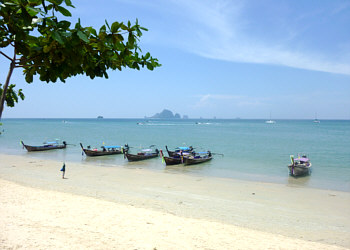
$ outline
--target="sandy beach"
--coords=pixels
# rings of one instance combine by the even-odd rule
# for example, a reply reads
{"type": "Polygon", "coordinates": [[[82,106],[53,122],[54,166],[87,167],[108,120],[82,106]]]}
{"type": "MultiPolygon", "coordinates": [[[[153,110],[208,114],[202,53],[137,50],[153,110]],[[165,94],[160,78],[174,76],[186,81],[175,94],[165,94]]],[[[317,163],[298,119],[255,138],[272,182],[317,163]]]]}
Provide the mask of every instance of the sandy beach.
{"type": "Polygon", "coordinates": [[[62,179],[60,170],[62,162],[39,159],[29,156],[0,155],[0,249],[81,249],[85,248],[96,249],[346,249],[350,248],[350,193],[344,192],[297,187],[292,185],[249,182],[222,178],[202,177],[164,172],[147,171],[131,164],[130,167],[114,167],[66,162],[66,179],[62,179]]]}

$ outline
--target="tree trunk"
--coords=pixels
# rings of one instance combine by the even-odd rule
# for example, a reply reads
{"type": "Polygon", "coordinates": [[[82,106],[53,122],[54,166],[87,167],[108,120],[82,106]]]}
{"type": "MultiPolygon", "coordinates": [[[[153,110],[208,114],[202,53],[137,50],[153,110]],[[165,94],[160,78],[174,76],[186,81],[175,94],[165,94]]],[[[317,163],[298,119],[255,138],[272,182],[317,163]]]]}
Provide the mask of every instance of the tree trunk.
{"type": "Polygon", "coordinates": [[[7,76],[6,81],[4,85],[2,94],[0,98],[0,119],[1,121],[2,113],[4,108],[6,96],[7,91],[13,71],[15,67],[15,55],[10,65],[10,68],[7,76]]]}

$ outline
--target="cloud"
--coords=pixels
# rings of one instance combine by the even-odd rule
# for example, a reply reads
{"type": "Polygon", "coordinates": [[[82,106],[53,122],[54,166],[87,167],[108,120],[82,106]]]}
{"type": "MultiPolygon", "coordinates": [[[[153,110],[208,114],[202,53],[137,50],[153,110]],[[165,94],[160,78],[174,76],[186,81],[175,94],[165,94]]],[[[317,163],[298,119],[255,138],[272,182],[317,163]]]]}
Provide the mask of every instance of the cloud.
{"type": "Polygon", "coordinates": [[[284,36],[288,37],[287,32],[274,41],[274,37],[269,37],[268,27],[265,27],[267,35],[261,35],[257,36],[253,34],[254,28],[249,26],[249,19],[245,19],[244,14],[244,6],[241,1],[237,8],[233,6],[225,1],[208,2],[202,1],[202,8],[196,8],[198,4],[188,5],[192,13],[191,17],[198,17],[197,22],[202,24],[197,31],[197,38],[192,37],[194,43],[187,43],[187,49],[201,56],[214,59],[238,62],[279,65],[303,69],[350,75],[350,66],[349,61],[342,60],[338,57],[336,61],[331,59],[333,56],[324,51],[316,51],[317,44],[312,48],[295,49],[289,44],[294,41],[296,44],[300,36],[293,35],[291,41],[283,41],[284,36]]]}
{"type": "Polygon", "coordinates": [[[206,94],[204,95],[200,95],[196,97],[200,99],[194,105],[194,109],[198,109],[217,106],[223,106],[228,107],[226,106],[244,107],[263,106],[268,105],[267,103],[268,99],[267,98],[255,97],[241,96],[235,95],[230,95],[210,94],[206,94]]]}
{"type": "Polygon", "coordinates": [[[332,15],[338,15],[339,13],[344,11],[350,8],[350,2],[345,2],[341,3],[334,8],[331,12],[332,15]]]}
{"type": "MultiPolygon", "coordinates": [[[[327,6],[320,6],[324,9],[311,10],[309,9],[297,10],[294,1],[288,2],[283,10],[279,10],[277,3],[266,1],[262,3],[239,0],[232,1],[222,0],[213,1],[209,0],[173,0],[165,1],[152,1],[152,11],[158,8],[158,13],[164,21],[160,22],[161,30],[157,30],[158,36],[155,41],[179,48],[206,58],[236,62],[278,65],[309,70],[350,75],[350,63],[346,55],[350,54],[349,49],[339,45],[349,43],[349,36],[344,36],[342,41],[336,41],[340,44],[329,45],[331,51],[326,51],[322,48],[317,48],[317,37],[304,36],[312,31],[314,27],[319,28],[320,42],[322,38],[322,28],[316,20],[323,18],[326,12],[328,18],[338,18],[331,13],[345,12],[349,8],[349,4],[340,4],[331,10],[326,10],[327,6]],[[257,13],[251,11],[252,7],[258,8],[258,4],[264,5],[264,9],[259,11],[258,15],[263,15],[260,19],[256,17],[257,13]],[[331,52],[338,49],[335,54],[331,52]]],[[[153,28],[151,32],[156,32],[153,28]]],[[[325,19],[329,21],[334,19],[325,19]]]]}
{"type": "Polygon", "coordinates": [[[266,64],[279,65],[309,70],[350,75],[350,64],[339,62],[329,61],[325,59],[322,59],[320,55],[316,55],[289,51],[284,49],[259,46],[247,46],[238,44],[236,45],[227,45],[215,50],[208,50],[196,51],[199,55],[213,59],[223,60],[228,61],[249,63],[266,64]]]}

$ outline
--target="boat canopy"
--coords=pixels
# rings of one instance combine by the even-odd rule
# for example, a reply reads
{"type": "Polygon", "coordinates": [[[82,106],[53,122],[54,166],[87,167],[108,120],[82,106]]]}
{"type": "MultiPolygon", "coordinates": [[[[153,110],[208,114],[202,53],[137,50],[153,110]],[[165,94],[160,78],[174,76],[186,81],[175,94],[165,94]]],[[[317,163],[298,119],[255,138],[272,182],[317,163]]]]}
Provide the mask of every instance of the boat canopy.
{"type": "Polygon", "coordinates": [[[44,144],[58,144],[58,142],[56,141],[52,141],[54,142],[44,142],[44,144]]]}
{"type": "MultiPolygon", "coordinates": [[[[185,152],[183,152],[182,155],[186,156],[187,155],[191,155],[191,153],[185,152]]],[[[181,153],[179,152],[177,152],[177,155],[181,155],[181,153]]]]}
{"type": "Polygon", "coordinates": [[[140,151],[145,152],[151,152],[153,150],[151,149],[143,149],[140,151]]]}
{"type": "Polygon", "coordinates": [[[104,148],[109,149],[117,148],[121,148],[121,146],[103,146],[104,148]]]}
{"type": "Polygon", "coordinates": [[[178,149],[183,150],[188,150],[186,151],[190,150],[190,147],[178,147],[178,149]]]}
{"type": "Polygon", "coordinates": [[[293,159],[296,161],[301,161],[305,162],[309,161],[309,158],[305,157],[300,157],[293,159]]]}

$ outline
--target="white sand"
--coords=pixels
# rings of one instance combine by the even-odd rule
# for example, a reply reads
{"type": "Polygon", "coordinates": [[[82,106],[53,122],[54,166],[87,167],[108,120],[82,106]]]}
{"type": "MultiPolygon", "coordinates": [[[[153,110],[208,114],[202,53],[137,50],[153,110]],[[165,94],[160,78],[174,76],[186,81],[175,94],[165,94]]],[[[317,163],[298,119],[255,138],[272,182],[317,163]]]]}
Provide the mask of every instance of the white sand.
{"type": "Polygon", "coordinates": [[[350,193],[291,187],[277,184],[257,183],[215,178],[207,178],[163,173],[134,169],[103,167],[72,163],[66,163],[67,169],[66,175],[68,179],[63,180],[59,170],[62,163],[19,156],[0,155],[0,248],[51,249],[65,248],[120,249],[264,249],[337,249],[350,247],[350,193]]]}

